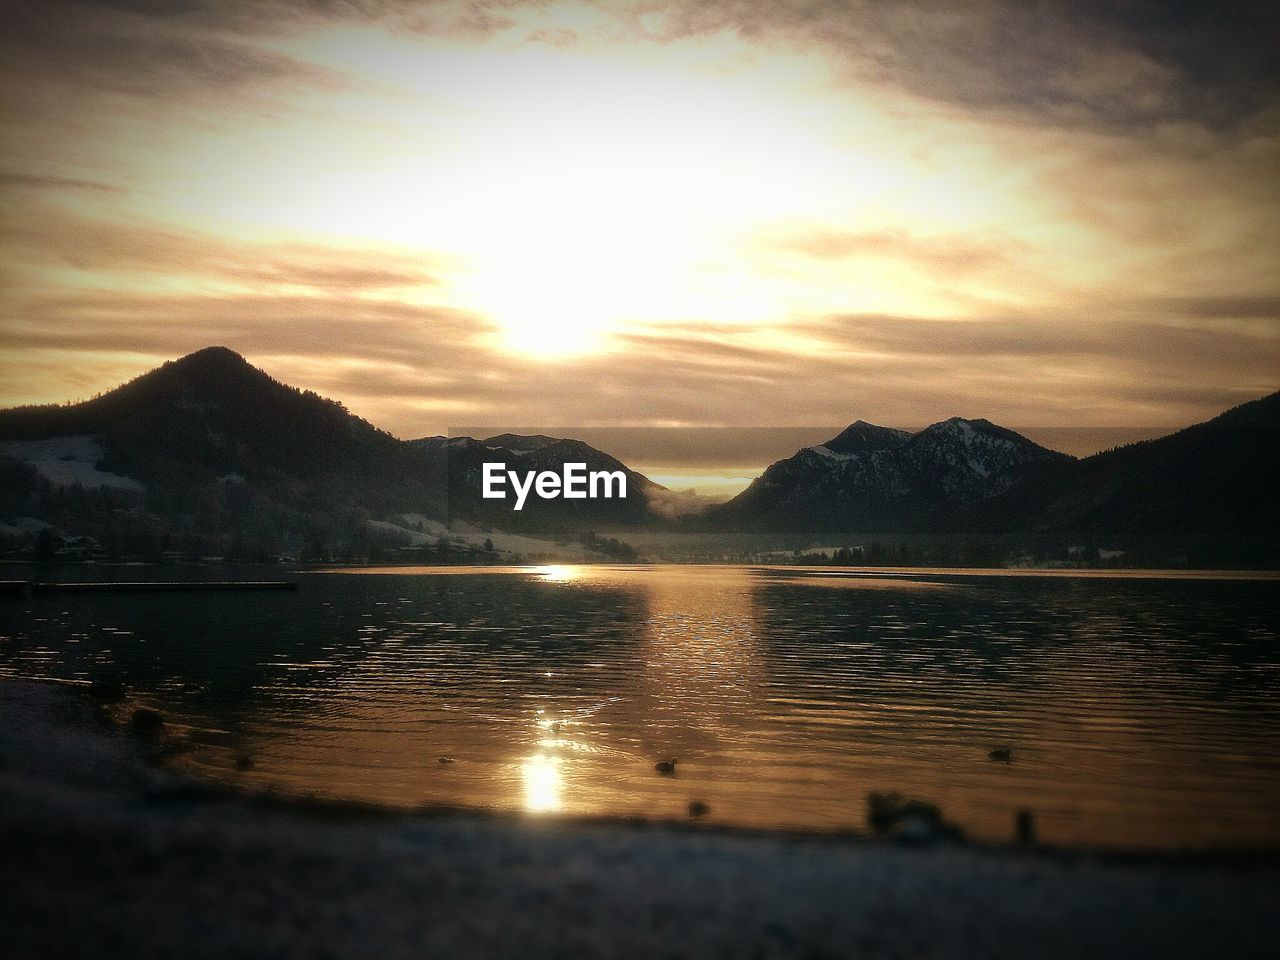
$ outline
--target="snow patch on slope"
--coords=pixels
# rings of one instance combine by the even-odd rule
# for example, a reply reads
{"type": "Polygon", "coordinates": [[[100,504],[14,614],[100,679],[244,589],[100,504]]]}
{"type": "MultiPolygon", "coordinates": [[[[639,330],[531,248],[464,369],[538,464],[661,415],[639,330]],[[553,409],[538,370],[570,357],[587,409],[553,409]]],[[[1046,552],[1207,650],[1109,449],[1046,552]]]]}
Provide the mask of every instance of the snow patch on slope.
{"type": "Polygon", "coordinates": [[[811,451],[826,459],[837,461],[847,461],[856,458],[859,454],[845,454],[836,452],[825,445],[818,445],[807,448],[811,451]]]}
{"type": "Polygon", "coordinates": [[[0,443],[0,454],[29,464],[56,486],[71,486],[78,483],[91,490],[102,486],[140,492],[146,489],[138,480],[100,470],[96,466],[103,456],[103,446],[91,436],[63,436],[39,440],[8,441],[0,443]]]}
{"type": "Polygon", "coordinates": [[[461,542],[480,549],[488,539],[499,552],[535,557],[574,560],[598,559],[602,556],[579,543],[561,543],[493,530],[486,530],[461,521],[448,525],[422,515],[410,513],[398,516],[392,521],[370,521],[370,525],[381,530],[407,536],[410,544],[416,546],[434,543],[442,537],[455,543],[461,542]],[[420,523],[423,529],[416,529],[420,523]]]}

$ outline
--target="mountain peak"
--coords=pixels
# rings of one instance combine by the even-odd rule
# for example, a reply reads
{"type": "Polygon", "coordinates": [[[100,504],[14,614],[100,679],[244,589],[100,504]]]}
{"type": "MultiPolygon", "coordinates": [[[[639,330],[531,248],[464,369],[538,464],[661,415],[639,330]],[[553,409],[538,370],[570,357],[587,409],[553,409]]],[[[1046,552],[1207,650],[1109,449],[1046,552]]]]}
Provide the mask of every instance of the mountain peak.
{"type": "Polygon", "coordinates": [[[822,445],[833,452],[844,455],[858,454],[893,448],[905,443],[910,436],[906,431],[875,425],[859,419],[834,438],[822,445]]]}
{"type": "Polygon", "coordinates": [[[184,363],[208,361],[227,361],[247,363],[244,357],[230,348],[222,345],[212,345],[200,349],[177,359],[174,363],[184,363]]]}
{"type": "Polygon", "coordinates": [[[225,346],[208,346],[162,365],[161,370],[166,369],[176,372],[218,375],[222,376],[242,374],[249,371],[258,372],[242,355],[225,346]]]}
{"type": "Polygon", "coordinates": [[[178,359],[169,361],[137,379],[141,381],[151,380],[201,385],[203,389],[221,390],[250,380],[275,381],[270,375],[258,369],[230,347],[205,347],[178,359]]]}
{"type": "Polygon", "coordinates": [[[483,439],[486,445],[502,447],[518,452],[526,452],[543,449],[549,446],[564,442],[563,439],[540,434],[528,435],[505,433],[483,439]]]}
{"type": "Polygon", "coordinates": [[[989,420],[984,418],[970,418],[959,416],[953,416],[944,420],[931,425],[927,429],[938,427],[954,426],[983,427],[991,428],[996,426],[989,420]]]}
{"type": "Polygon", "coordinates": [[[281,383],[262,370],[254,366],[238,353],[224,346],[210,346],[168,362],[136,379],[113,393],[131,394],[144,405],[161,401],[185,408],[194,403],[212,403],[243,407],[275,402],[289,395],[302,393],[281,383]]]}
{"type": "Polygon", "coordinates": [[[915,436],[919,438],[940,437],[958,437],[967,442],[980,436],[1018,446],[1039,449],[1039,445],[1012,430],[998,425],[985,418],[968,418],[956,416],[930,425],[915,436]]]}

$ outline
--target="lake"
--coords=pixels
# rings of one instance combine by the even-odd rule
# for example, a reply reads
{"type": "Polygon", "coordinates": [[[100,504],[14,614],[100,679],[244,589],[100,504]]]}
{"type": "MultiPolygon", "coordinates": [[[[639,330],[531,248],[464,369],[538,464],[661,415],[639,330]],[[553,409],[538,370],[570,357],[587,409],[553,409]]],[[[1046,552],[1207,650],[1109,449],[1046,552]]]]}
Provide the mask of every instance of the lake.
{"type": "MultiPolygon", "coordinates": [[[[408,568],[301,573],[298,593],[44,596],[0,601],[0,672],[7,676],[122,679],[141,703],[161,710],[184,749],[172,762],[202,777],[295,795],[349,798],[397,806],[450,805],[577,814],[684,818],[691,799],[709,804],[708,820],[737,826],[828,830],[865,829],[866,794],[888,790],[935,803],[972,838],[1009,840],[1016,810],[1032,810],[1040,839],[1055,844],[1134,848],[1280,848],[1280,586],[1275,579],[1107,576],[991,576],[960,572],[673,565],[628,567],[408,568]],[[657,774],[655,762],[675,757],[675,776],[657,774]],[[1013,751],[1009,764],[988,759],[998,747],[1013,751]]],[[[61,579],[87,579],[83,571],[59,570],[61,579]]]]}

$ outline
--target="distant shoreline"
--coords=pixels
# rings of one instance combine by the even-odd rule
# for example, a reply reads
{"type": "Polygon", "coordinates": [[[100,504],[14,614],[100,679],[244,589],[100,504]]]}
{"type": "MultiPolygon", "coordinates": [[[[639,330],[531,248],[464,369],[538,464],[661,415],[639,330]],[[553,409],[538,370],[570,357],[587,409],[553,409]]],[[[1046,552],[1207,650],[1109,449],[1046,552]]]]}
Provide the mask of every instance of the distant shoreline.
{"type": "Polygon", "coordinates": [[[157,562],[145,561],[40,561],[0,558],[0,566],[48,569],[66,568],[107,570],[116,569],[269,569],[301,574],[335,572],[363,573],[379,570],[487,571],[496,573],[528,571],[548,565],[593,568],[687,566],[753,568],[774,570],[819,571],[837,575],[913,576],[936,575],[975,577],[1053,577],[1072,578],[1280,580],[1280,568],[1199,567],[1195,568],[1171,567],[976,566],[968,565],[856,565],[708,560],[560,560],[478,563],[471,561],[452,563],[425,563],[418,561],[336,561],[325,563],[210,561],[157,562]]]}

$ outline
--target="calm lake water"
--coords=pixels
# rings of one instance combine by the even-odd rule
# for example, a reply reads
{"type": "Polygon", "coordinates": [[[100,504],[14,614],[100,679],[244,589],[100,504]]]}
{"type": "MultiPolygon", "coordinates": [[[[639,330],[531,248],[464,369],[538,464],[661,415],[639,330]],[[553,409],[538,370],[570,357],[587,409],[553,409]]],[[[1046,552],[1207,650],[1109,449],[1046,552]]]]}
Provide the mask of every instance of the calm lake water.
{"type": "Polygon", "coordinates": [[[1275,580],[1018,577],[786,568],[657,566],[404,569],[303,573],[298,593],[60,596],[0,600],[0,673],[11,676],[121,679],[143,703],[160,709],[188,748],[174,762],[204,777],[263,788],[408,806],[443,804],[570,813],[683,817],[693,798],[710,804],[709,820],[751,826],[862,829],[867,792],[892,790],[936,803],[973,838],[1008,840],[1017,809],[1033,809],[1042,840],[1119,847],[1280,847],[1280,585],[1275,580]],[[676,777],[659,776],[654,762],[678,757],[676,777]],[[998,746],[1014,751],[1009,764],[987,759],[998,746]]]}

